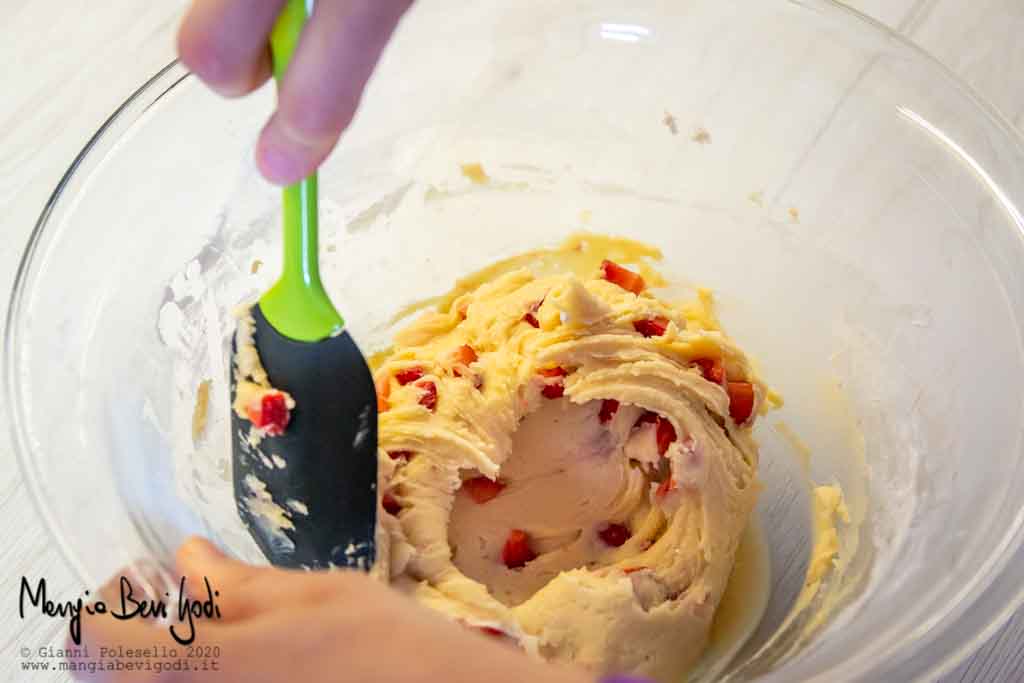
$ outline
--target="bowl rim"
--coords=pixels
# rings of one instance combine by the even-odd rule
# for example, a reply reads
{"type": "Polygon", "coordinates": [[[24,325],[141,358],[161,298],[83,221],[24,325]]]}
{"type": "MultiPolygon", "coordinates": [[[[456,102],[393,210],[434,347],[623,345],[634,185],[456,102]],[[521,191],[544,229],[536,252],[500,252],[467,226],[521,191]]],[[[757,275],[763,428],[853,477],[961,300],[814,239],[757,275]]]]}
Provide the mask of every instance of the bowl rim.
{"type": "MultiPolygon", "coordinates": [[[[78,578],[88,584],[93,578],[72,550],[67,535],[53,513],[44,505],[42,478],[30,456],[33,450],[23,407],[17,399],[22,393],[20,375],[17,371],[19,338],[18,321],[31,269],[51,216],[65,198],[65,192],[92,153],[122,123],[133,124],[134,120],[122,120],[156,87],[163,88],[139,114],[147,110],[194,75],[175,58],[144,82],[111,113],[79,151],[47,199],[30,233],[17,265],[4,322],[3,357],[0,369],[4,379],[3,396],[9,407],[9,434],[21,474],[36,510],[56,543],[60,555],[78,578]]],[[[862,24],[908,51],[956,90],[1020,152],[1024,154],[1024,136],[1004,114],[943,62],[908,37],[878,20],[837,0],[780,0],[780,4],[786,4],[812,11],[826,11],[862,24]]],[[[947,632],[1000,580],[1006,581],[1005,566],[1017,556],[1024,557],[1024,512],[1023,507],[1000,543],[1002,554],[992,557],[960,592],[972,600],[957,613],[957,603],[929,620],[928,627],[941,628],[935,638],[947,632]]],[[[1020,584],[1005,603],[984,620],[985,626],[919,668],[913,680],[935,680],[946,674],[978,650],[1024,605],[1024,584],[1020,584]]],[[[849,662],[856,667],[844,672],[859,677],[872,672],[859,658],[849,662]]],[[[778,669],[767,673],[763,680],[782,683],[787,672],[778,669]]],[[[806,680],[833,681],[833,676],[818,676],[806,680]]]]}
{"type": "MultiPolygon", "coordinates": [[[[92,152],[106,137],[120,120],[153,86],[162,82],[180,66],[179,60],[174,59],[142,84],[110,114],[77,154],[47,199],[34,225],[19,260],[11,290],[4,327],[2,374],[4,381],[3,394],[10,411],[9,434],[22,477],[37,512],[55,541],[61,556],[80,580],[89,583],[92,577],[79,560],[72,553],[65,533],[43,501],[43,488],[34,464],[29,458],[31,448],[29,435],[24,427],[26,420],[21,403],[15,400],[21,393],[21,384],[17,366],[18,327],[17,319],[22,307],[29,272],[51,216],[64,197],[64,193],[92,152]]],[[[191,75],[189,71],[169,83],[151,104],[168,94],[191,75]]]]}

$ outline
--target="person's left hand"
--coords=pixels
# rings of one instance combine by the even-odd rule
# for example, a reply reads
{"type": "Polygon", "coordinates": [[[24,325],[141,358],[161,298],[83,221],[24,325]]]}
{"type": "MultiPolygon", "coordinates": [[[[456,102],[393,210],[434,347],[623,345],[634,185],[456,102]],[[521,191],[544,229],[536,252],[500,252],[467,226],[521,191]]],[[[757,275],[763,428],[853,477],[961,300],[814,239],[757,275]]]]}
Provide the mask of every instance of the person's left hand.
{"type": "MultiPolygon", "coordinates": [[[[122,683],[175,683],[179,681],[234,681],[249,683],[310,682],[447,683],[585,683],[589,679],[578,671],[534,661],[514,645],[446,620],[359,571],[310,572],[251,566],[226,557],[207,541],[196,537],[182,546],[177,555],[178,570],[194,593],[205,595],[204,577],[219,594],[215,599],[222,619],[196,619],[194,647],[200,654],[219,647],[218,671],[107,672],[80,679],[122,683]]],[[[173,642],[165,624],[156,630],[151,619],[113,619],[109,614],[86,617],[83,611],[82,638],[91,658],[100,658],[100,647],[123,647],[139,651],[163,644],[176,647],[180,655],[188,649],[173,642]]],[[[149,657],[154,665],[161,658],[149,657]]]]}

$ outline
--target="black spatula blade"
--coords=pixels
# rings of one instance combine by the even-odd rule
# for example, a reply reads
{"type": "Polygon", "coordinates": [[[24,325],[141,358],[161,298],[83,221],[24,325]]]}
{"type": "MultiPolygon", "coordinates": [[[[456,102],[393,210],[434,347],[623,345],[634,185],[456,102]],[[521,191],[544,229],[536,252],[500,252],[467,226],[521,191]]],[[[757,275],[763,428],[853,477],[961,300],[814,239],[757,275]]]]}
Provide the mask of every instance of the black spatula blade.
{"type": "MultiPolygon", "coordinates": [[[[292,395],[296,403],[284,435],[266,436],[255,446],[248,442],[251,423],[232,412],[233,475],[235,498],[240,517],[269,561],[276,566],[318,569],[334,566],[368,569],[374,561],[377,496],[377,408],[374,384],[364,357],[347,332],[315,343],[296,342],[281,335],[267,322],[258,305],[253,308],[256,347],[272,386],[292,395]],[[253,481],[263,482],[275,505],[288,512],[293,530],[269,520],[264,507],[254,500],[253,481]]],[[[236,386],[232,371],[231,399],[235,400],[236,386]]]]}

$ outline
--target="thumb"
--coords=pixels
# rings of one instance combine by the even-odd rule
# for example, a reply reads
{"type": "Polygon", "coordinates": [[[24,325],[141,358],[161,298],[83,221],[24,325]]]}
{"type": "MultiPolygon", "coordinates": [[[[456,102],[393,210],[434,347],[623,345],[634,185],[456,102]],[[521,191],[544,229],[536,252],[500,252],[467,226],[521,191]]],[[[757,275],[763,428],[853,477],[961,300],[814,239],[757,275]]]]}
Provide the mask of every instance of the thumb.
{"type": "Polygon", "coordinates": [[[318,2],[312,17],[304,30],[295,54],[281,85],[278,109],[264,129],[257,146],[257,164],[266,178],[276,184],[285,185],[299,181],[315,170],[331,151],[355,114],[365,86],[382,52],[411,0],[335,0],[331,2],[318,2]]]}
{"type": "Polygon", "coordinates": [[[186,540],[176,553],[176,566],[179,573],[185,580],[187,586],[192,590],[205,591],[205,581],[218,585],[240,586],[269,571],[269,567],[258,567],[238,561],[227,556],[209,540],[198,536],[193,536],[186,540]]]}

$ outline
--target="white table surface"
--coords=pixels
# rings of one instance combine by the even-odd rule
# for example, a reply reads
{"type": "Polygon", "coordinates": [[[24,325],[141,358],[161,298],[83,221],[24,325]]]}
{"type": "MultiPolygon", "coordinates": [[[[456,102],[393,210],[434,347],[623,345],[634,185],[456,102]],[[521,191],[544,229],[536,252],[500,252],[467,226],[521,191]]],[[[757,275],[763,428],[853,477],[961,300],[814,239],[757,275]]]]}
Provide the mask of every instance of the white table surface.
{"type": "MultiPolygon", "coordinates": [[[[21,250],[44,202],[79,149],[113,109],[140,84],[173,57],[173,35],[187,0],[8,0],[0,30],[0,143],[0,318],[6,314],[7,299],[21,250]]],[[[937,57],[1001,110],[1002,114],[1024,131],[1024,0],[849,0],[849,5],[902,32],[937,57]]],[[[5,409],[0,405],[0,545],[0,594],[6,607],[0,622],[0,681],[65,681],[59,674],[26,674],[18,666],[20,648],[63,643],[64,622],[38,618],[18,620],[16,603],[21,577],[46,577],[54,599],[76,599],[82,589],[64,563],[32,505],[9,445],[5,409]]],[[[1024,681],[1024,614],[1022,610],[968,661],[942,679],[942,683],[1024,681]]]]}

